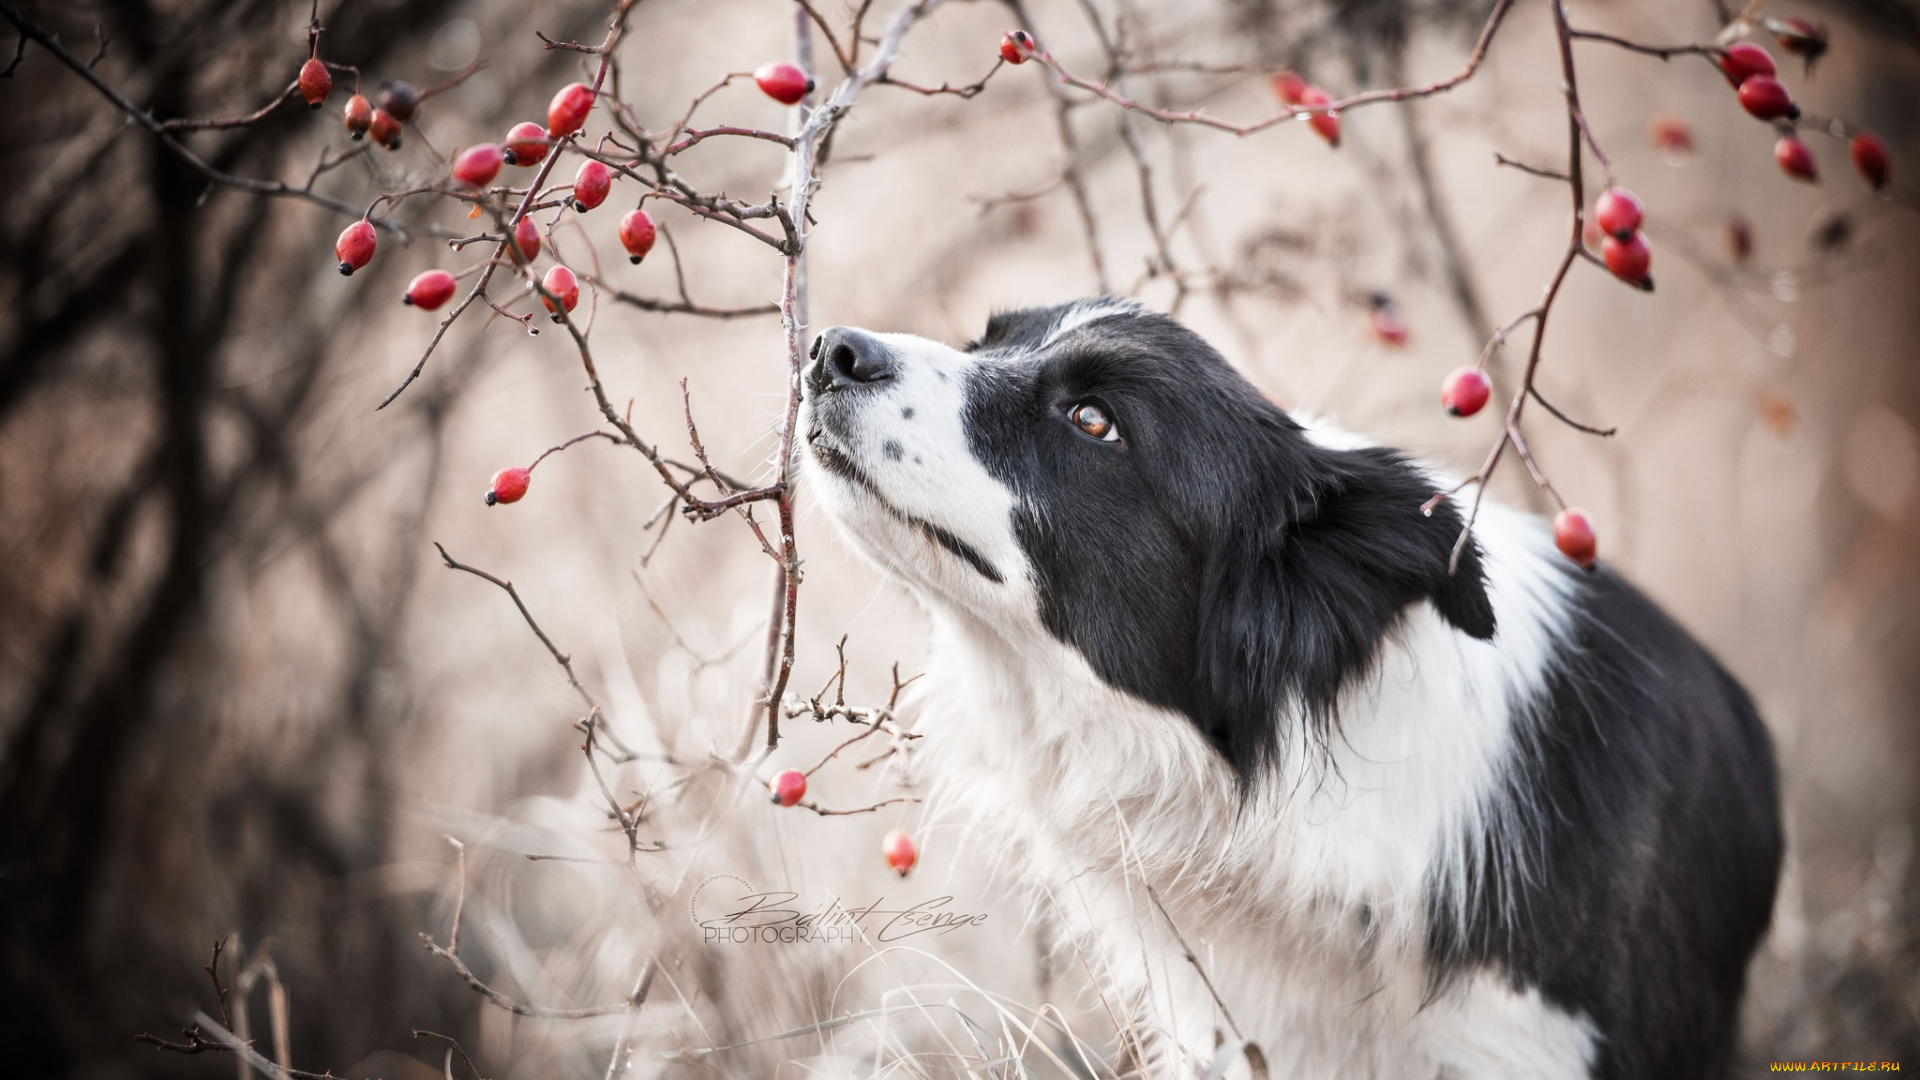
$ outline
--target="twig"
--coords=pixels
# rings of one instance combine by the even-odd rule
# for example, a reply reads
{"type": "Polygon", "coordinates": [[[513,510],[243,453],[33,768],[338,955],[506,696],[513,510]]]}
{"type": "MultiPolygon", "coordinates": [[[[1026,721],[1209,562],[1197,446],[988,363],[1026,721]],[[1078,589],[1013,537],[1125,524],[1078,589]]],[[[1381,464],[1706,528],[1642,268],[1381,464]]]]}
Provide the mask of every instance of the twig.
{"type": "Polygon", "coordinates": [[[1529,385],[1528,390],[1534,399],[1553,416],[1572,428],[1582,432],[1602,437],[1613,437],[1616,433],[1618,428],[1612,427],[1601,428],[1576,421],[1555,406],[1543,396],[1535,385],[1529,385]]]}
{"type": "Polygon", "coordinates": [[[442,544],[435,540],[434,545],[448,568],[470,574],[492,583],[506,592],[513,601],[527,624],[563,671],[568,681],[590,709],[597,710],[598,705],[576,676],[569,656],[561,652],[533,617],[511,581],[507,581],[478,568],[461,563],[454,559],[442,544]]]}
{"type": "Polygon", "coordinates": [[[1570,180],[1565,172],[1545,167],[1531,165],[1508,157],[1496,150],[1494,157],[1497,165],[1508,167],[1540,177],[1564,183],[1570,180]]]}
{"type": "Polygon", "coordinates": [[[802,800],[794,805],[813,812],[821,816],[848,816],[874,812],[887,806],[902,803],[920,803],[921,799],[914,796],[898,796],[883,800],[871,805],[852,809],[832,809],[822,807],[812,801],[802,800]]]}
{"type": "Polygon", "coordinates": [[[177,119],[160,122],[159,131],[183,131],[239,128],[249,126],[265,118],[299,94],[299,82],[293,81],[277,97],[255,112],[242,117],[216,120],[177,119]]]}
{"type": "Polygon", "coordinates": [[[957,88],[944,80],[939,87],[928,87],[896,78],[887,73],[874,80],[876,85],[891,85],[927,96],[952,95],[967,101],[985,90],[989,80],[1006,65],[1004,59],[997,59],[988,72],[975,82],[957,88]]]}

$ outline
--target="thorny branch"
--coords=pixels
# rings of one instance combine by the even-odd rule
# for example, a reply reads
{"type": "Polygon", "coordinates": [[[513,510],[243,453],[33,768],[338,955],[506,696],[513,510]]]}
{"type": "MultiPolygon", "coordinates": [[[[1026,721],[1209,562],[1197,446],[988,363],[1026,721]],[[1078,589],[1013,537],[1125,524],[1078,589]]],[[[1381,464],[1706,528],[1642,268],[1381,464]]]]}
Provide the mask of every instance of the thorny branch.
{"type": "Polygon", "coordinates": [[[1195,110],[1177,112],[1138,102],[1111,86],[1111,79],[1094,81],[1075,74],[1045,49],[1036,49],[1031,57],[1053,71],[1062,83],[1093,94],[1120,107],[1169,124],[1182,123],[1208,127],[1243,137],[1272,128],[1299,117],[1323,113],[1336,113],[1361,106],[1383,102],[1399,102],[1444,93],[1471,79],[1476,74],[1494,37],[1511,8],[1514,0],[1497,0],[1463,69],[1454,75],[1427,85],[1366,91],[1320,105],[1290,105],[1271,116],[1246,124],[1235,124],[1195,110]]]}
{"type": "MultiPolygon", "coordinates": [[[[155,135],[166,149],[197,173],[212,182],[263,195],[300,198],[342,214],[360,216],[360,209],[343,201],[315,192],[310,186],[294,187],[278,180],[263,180],[235,175],[216,168],[176,138],[168,125],[134,104],[97,74],[90,63],[82,61],[65,48],[56,37],[27,20],[5,0],[0,0],[0,16],[12,23],[21,36],[20,52],[24,53],[24,41],[31,40],[85,80],[131,119],[155,135]]],[[[385,220],[373,223],[406,239],[407,231],[396,223],[385,220]]],[[[238,122],[217,122],[205,126],[238,126],[238,122]]],[[[270,106],[246,122],[266,115],[274,106],[270,106]]]]}

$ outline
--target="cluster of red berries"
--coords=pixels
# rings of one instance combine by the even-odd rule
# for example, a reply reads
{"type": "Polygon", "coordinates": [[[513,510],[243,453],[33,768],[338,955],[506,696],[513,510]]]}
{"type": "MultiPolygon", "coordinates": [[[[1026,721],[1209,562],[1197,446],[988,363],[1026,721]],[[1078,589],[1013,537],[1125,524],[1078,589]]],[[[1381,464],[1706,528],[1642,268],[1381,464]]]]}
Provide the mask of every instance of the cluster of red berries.
{"type": "MultiPolygon", "coordinates": [[[[1800,111],[1787,90],[1775,77],[1776,67],[1772,57],[1762,46],[1749,42],[1737,42],[1727,47],[1721,57],[1720,66],[1743,108],[1756,118],[1771,121],[1784,120],[1790,123],[1799,117],[1800,111]]],[[[1775,147],[1775,158],[1782,170],[1789,176],[1810,182],[1817,180],[1817,165],[1809,147],[1795,135],[1790,127],[1786,127],[1775,147]]]]}
{"type": "Polygon", "coordinates": [[[413,117],[419,101],[419,94],[410,84],[394,80],[382,89],[380,106],[375,108],[365,96],[357,92],[350,98],[344,110],[344,123],[351,139],[357,141],[367,137],[389,150],[399,150],[401,143],[401,126],[413,117]]]}
{"type": "MultiPolygon", "coordinates": [[[[904,830],[894,829],[883,838],[882,853],[888,865],[900,875],[905,876],[917,863],[917,848],[910,834],[904,830]]],[[[768,784],[773,804],[783,807],[796,806],[805,796],[808,784],[807,775],[799,770],[787,769],[776,774],[768,784]]]]}
{"type": "MultiPolygon", "coordinates": [[[[1308,82],[1294,72],[1287,71],[1273,76],[1271,83],[1274,93],[1285,104],[1291,106],[1304,106],[1309,109],[1320,109],[1330,104],[1331,98],[1324,90],[1308,82]]],[[[1340,145],[1340,123],[1338,110],[1326,109],[1307,114],[1307,124],[1333,148],[1340,145]]]]}
{"type": "MultiPolygon", "coordinates": [[[[598,96],[593,88],[578,82],[563,87],[550,102],[545,126],[529,121],[513,125],[502,142],[469,146],[455,155],[450,168],[452,179],[469,189],[482,190],[494,181],[503,166],[531,167],[541,163],[554,148],[583,128],[598,96]]],[[[420,95],[405,82],[387,83],[378,109],[356,92],[345,108],[345,124],[353,140],[369,137],[392,150],[399,147],[401,125],[412,117],[420,95]]],[[[783,61],[763,65],[753,76],[761,91],[784,104],[798,104],[816,86],[801,68],[783,61]]],[[[603,204],[610,194],[615,170],[600,159],[588,158],[575,174],[570,205],[576,212],[585,213],[603,204]]],[[[338,238],[336,252],[342,274],[350,274],[370,263],[377,245],[373,225],[364,219],[349,226],[338,238]]],[[[653,248],[658,230],[653,220],[644,210],[634,209],[621,219],[617,233],[633,264],[639,264],[653,248]]],[[[431,270],[414,279],[403,298],[405,303],[430,311],[444,304],[454,291],[452,275],[431,270]]],[[[557,265],[543,278],[543,302],[558,318],[561,310],[572,311],[578,299],[578,282],[571,270],[557,265]]],[[[332,80],[325,63],[314,57],[301,66],[298,89],[313,108],[319,108],[331,91],[332,80]]],[[[510,249],[519,261],[531,264],[541,249],[540,233],[532,221],[521,217],[512,229],[510,249]]]]}
{"type": "MultiPolygon", "coordinates": [[[[383,90],[381,108],[374,108],[365,96],[356,91],[345,106],[345,127],[355,142],[371,134],[375,142],[391,150],[399,150],[401,125],[411,119],[419,99],[417,92],[407,83],[395,81],[383,90]]],[[[334,83],[325,62],[314,56],[303,64],[297,78],[297,88],[312,110],[320,109],[330,95],[334,83]]]]}
{"type": "MultiPolygon", "coordinates": [[[[1795,133],[1791,125],[1801,114],[1786,88],[1777,80],[1774,58],[1763,47],[1750,42],[1738,42],[1726,47],[1719,64],[1744,109],[1757,118],[1780,124],[1782,134],[1775,146],[1775,161],[1787,176],[1810,183],[1818,181],[1818,164],[1811,150],[1795,133]]],[[[1859,131],[1850,139],[1850,156],[1857,171],[1877,190],[1890,180],[1890,161],[1885,143],[1871,132],[1859,131]]],[[[1802,18],[1769,24],[1782,46],[1805,57],[1809,66],[1826,47],[1825,31],[1802,18]]]]}
{"type": "Polygon", "coordinates": [[[1644,218],[1644,209],[1639,199],[1629,190],[1615,186],[1604,190],[1596,201],[1593,218],[1595,224],[1602,233],[1601,252],[1605,265],[1619,279],[1647,291],[1652,291],[1654,284],[1650,274],[1651,252],[1640,226],[1644,218]]]}

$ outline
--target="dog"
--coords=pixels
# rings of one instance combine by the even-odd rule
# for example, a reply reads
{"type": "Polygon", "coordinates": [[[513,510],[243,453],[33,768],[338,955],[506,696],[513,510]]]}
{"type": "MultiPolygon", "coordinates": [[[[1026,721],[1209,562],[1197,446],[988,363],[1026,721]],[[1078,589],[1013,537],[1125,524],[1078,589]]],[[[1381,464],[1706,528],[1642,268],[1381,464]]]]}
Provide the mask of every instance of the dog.
{"type": "Polygon", "coordinates": [[[993,315],[980,338],[958,349],[917,337],[834,326],[814,340],[803,376],[806,484],[851,547],[910,587],[932,618],[930,668],[918,691],[916,756],[938,799],[960,801],[1059,914],[1121,1020],[1127,1067],[1164,1076],[1218,1075],[1253,1045],[1280,1075],[1397,1078],[1682,1078],[1726,1076],[1734,1065],[1746,964],[1770,924],[1782,848],[1773,750],[1747,693],[1701,645],[1605,564],[1585,571],[1557,553],[1543,522],[1488,502],[1453,560],[1466,519],[1436,474],[1397,452],[1297,420],[1263,396],[1196,333],[1130,302],[1100,298],[993,315]]]}

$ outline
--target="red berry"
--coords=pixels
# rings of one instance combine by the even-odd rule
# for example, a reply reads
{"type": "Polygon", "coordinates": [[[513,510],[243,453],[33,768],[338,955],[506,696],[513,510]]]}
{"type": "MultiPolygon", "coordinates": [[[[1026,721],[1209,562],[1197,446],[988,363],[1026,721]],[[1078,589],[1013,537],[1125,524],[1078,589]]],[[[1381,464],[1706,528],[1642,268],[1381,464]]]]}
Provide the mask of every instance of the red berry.
{"type": "Polygon", "coordinates": [[[999,47],[999,53],[1003,60],[1009,64],[1017,65],[1026,62],[1030,53],[1035,50],[1035,42],[1025,30],[1010,30],[1005,33],[999,47]]]}
{"type": "MultiPolygon", "coordinates": [[[[1333,147],[1338,147],[1340,139],[1340,123],[1337,112],[1333,111],[1312,112],[1308,117],[1308,125],[1333,147]]],[[[1325,106],[1331,100],[1324,91],[1317,87],[1309,86],[1302,93],[1298,104],[1311,107],[1325,106]]]]}
{"type": "Polygon", "coordinates": [[[1461,367],[1448,375],[1443,382],[1441,400],[1444,407],[1451,415],[1458,417],[1470,417],[1480,411],[1491,397],[1491,383],[1487,376],[1477,367],[1461,367]]]}
{"type": "Polygon", "coordinates": [[[1755,74],[1744,80],[1739,86],[1738,95],[1741,105],[1752,115],[1764,121],[1782,117],[1797,118],[1799,111],[1787,90],[1773,77],[1763,74],[1755,74]]]}
{"type": "Polygon", "coordinates": [[[514,244],[517,248],[523,261],[530,263],[537,257],[541,249],[541,238],[538,228],[530,218],[522,217],[515,226],[512,236],[514,244]]]}
{"type": "Polygon", "coordinates": [[[807,776],[798,770],[789,769],[776,774],[770,784],[773,802],[783,807],[790,807],[798,803],[805,795],[807,788],[807,776]]]}
{"type": "Polygon", "coordinates": [[[1271,86],[1277,98],[1287,105],[1296,105],[1302,103],[1304,95],[1309,88],[1309,84],[1299,75],[1291,71],[1285,71],[1271,77],[1271,86]]]}
{"type": "Polygon", "coordinates": [[[1750,77],[1755,75],[1774,76],[1777,70],[1771,55],[1763,48],[1750,42],[1738,42],[1728,46],[1719,63],[1726,77],[1733,86],[1740,87],[1750,77]]]}
{"type": "Polygon", "coordinates": [[[375,253],[377,240],[375,228],[364,218],[349,225],[340,235],[336,243],[336,255],[339,261],[340,272],[344,275],[349,275],[368,264],[375,253]]]}
{"type": "MultiPolygon", "coordinates": [[[[577,280],[572,271],[563,265],[556,264],[546,273],[542,284],[546,291],[558,299],[565,312],[571,312],[576,307],[579,297],[579,288],[577,280]]],[[[543,296],[542,300],[549,311],[554,313],[555,321],[559,321],[561,309],[555,307],[553,300],[543,296]]]]}
{"type": "Polygon", "coordinates": [[[656,225],[644,210],[636,209],[623,217],[619,230],[620,241],[629,253],[631,262],[638,265],[650,250],[656,239],[656,225]]]}
{"type": "Polygon", "coordinates": [[[432,269],[419,274],[410,284],[402,299],[404,303],[428,311],[434,310],[445,304],[453,295],[458,284],[453,274],[441,269],[432,269]]]}
{"type": "Polygon", "coordinates": [[[1643,220],[1643,207],[1640,201],[1630,190],[1611,186],[1599,196],[1595,205],[1594,220],[1605,233],[1625,239],[1638,230],[1643,220]]]}
{"type": "Polygon", "coordinates": [[[301,67],[298,78],[298,88],[312,109],[320,109],[332,90],[332,78],[325,64],[316,57],[308,59],[301,67]]]}
{"type": "Polygon", "coordinates": [[[530,468],[516,466],[502,469],[493,476],[485,499],[486,505],[507,504],[519,501],[527,492],[530,481],[530,468]]]}
{"type": "Polygon", "coordinates": [[[563,138],[581,130],[595,100],[595,95],[592,89],[581,83],[573,83],[562,88],[551,100],[547,116],[547,129],[554,139],[563,138]]]}
{"type": "Polygon", "coordinates": [[[538,164],[547,154],[549,147],[546,131],[538,123],[524,122],[513,127],[506,138],[503,159],[506,164],[522,167],[528,167],[538,164]]]}
{"type": "Polygon", "coordinates": [[[1653,283],[1648,273],[1652,256],[1643,234],[1635,231],[1625,240],[1612,236],[1605,237],[1601,245],[1603,260],[1610,271],[1621,280],[1648,291],[1652,291],[1653,283]]]}
{"type": "Polygon", "coordinates": [[[1656,149],[1672,154],[1685,154],[1694,151],[1694,140],[1690,126],[1681,118],[1670,116],[1657,116],[1649,122],[1649,143],[1656,149]]]}
{"type": "Polygon", "coordinates": [[[1589,568],[1594,564],[1597,554],[1597,538],[1592,521],[1585,511],[1577,508],[1569,508],[1561,511],[1553,521],[1553,531],[1556,547],[1569,559],[1584,568],[1589,568]]]}
{"type": "Polygon", "coordinates": [[[1818,180],[1817,162],[1806,144],[1793,135],[1785,135],[1776,143],[1775,152],[1776,160],[1783,172],[1791,177],[1811,183],[1818,180]]]}
{"type": "Polygon", "coordinates": [[[451,171],[454,178],[469,187],[483,188],[497,176],[504,161],[501,147],[495,144],[479,144],[463,150],[456,156],[451,171]]]}
{"type": "Polygon", "coordinates": [[[882,851],[888,865],[904,878],[917,862],[917,851],[912,837],[904,830],[896,829],[891,831],[883,838],[882,851]]]}
{"type": "Polygon", "coordinates": [[[377,108],[373,111],[368,132],[375,143],[391,150],[399,149],[401,142],[401,124],[394,116],[382,109],[377,108]]]}
{"type": "Polygon", "coordinates": [[[371,124],[373,111],[370,103],[363,95],[356,93],[349,100],[344,110],[345,127],[353,140],[358,141],[364,137],[371,124]]]}
{"type": "Polygon", "coordinates": [[[1890,160],[1887,148],[1883,140],[1873,133],[1862,131],[1854,136],[1850,143],[1850,155],[1855,168],[1876,189],[1883,188],[1890,180],[1890,160]]]}
{"type": "Polygon", "coordinates": [[[597,160],[589,159],[580,166],[573,184],[573,200],[576,211],[583,212],[588,211],[602,204],[608,196],[612,179],[612,171],[609,166],[597,160]]]}
{"type": "Polygon", "coordinates": [[[800,68],[788,62],[773,62],[762,66],[754,74],[754,78],[760,89],[770,97],[786,105],[798,104],[814,87],[814,83],[800,68]]]}
{"type": "Polygon", "coordinates": [[[411,120],[417,107],[419,98],[417,91],[409,84],[402,81],[392,81],[383,87],[380,106],[402,124],[411,120]]]}

